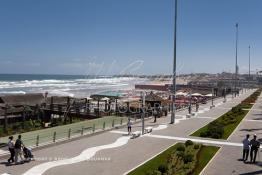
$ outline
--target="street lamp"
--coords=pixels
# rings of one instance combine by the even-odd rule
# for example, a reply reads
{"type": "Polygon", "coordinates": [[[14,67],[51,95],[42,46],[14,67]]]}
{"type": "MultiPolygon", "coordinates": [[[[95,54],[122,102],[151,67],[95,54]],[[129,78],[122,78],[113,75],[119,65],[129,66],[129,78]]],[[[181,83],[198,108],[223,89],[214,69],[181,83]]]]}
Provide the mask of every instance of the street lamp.
{"type": "Polygon", "coordinates": [[[227,93],[226,87],[224,87],[224,104],[226,101],[226,91],[227,93]]]}
{"type": "Polygon", "coordinates": [[[144,130],[145,126],[144,122],[145,114],[145,93],[143,90],[141,93],[142,110],[142,135],[144,135],[144,134],[145,128],[144,130]]]}
{"type": "Polygon", "coordinates": [[[249,47],[249,70],[248,83],[249,89],[250,87],[250,79],[251,81],[250,76],[250,44],[249,47]]]}
{"type": "Polygon", "coordinates": [[[212,88],[212,97],[211,101],[212,99],[211,103],[212,101],[210,108],[216,107],[214,105],[214,88],[212,88]]]}
{"type": "Polygon", "coordinates": [[[237,81],[238,67],[238,23],[236,23],[236,53],[235,68],[235,88],[234,86],[235,90],[235,96],[236,98],[236,93],[237,81]]]}
{"type": "Polygon", "coordinates": [[[188,111],[189,115],[191,115],[192,109],[192,93],[190,89],[189,98],[189,104],[188,111]]]}
{"type": "Polygon", "coordinates": [[[174,51],[173,68],[173,74],[172,79],[173,79],[172,96],[172,102],[171,111],[172,109],[171,114],[171,122],[169,123],[173,124],[175,121],[175,112],[176,108],[175,106],[176,90],[176,43],[177,35],[176,37],[177,33],[177,1],[179,0],[175,0],[175,16],[174,33],[174,51]]]}

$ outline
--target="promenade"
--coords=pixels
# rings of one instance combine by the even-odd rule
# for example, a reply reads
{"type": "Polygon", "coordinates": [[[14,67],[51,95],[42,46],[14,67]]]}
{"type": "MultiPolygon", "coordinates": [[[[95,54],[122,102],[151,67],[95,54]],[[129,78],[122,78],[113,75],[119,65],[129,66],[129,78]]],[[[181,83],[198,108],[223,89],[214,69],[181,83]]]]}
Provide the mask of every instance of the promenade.
{"type": "MultiPolygon", "coordinates": [[[[142,136],[136,139],[131,139],[127,135],[126,128],[122,128],[109,131],[96,135],[79,139],[63,144],[56,145],[35,151],[34,154],[37,160],[32,162],[14,166],[7,166],[4,164],[5,160],[1,160],[0,169],[0,175],[6,174],[17,175],[55,175],[59,174],[70,175],[72,174],[77,175],[89,174],[100,175],[115,175],[126,174],[130,171],[174,144],[183,141],[190,139],[196,142],[213,145],[217,145],[222,147],[212,161],[204,170],[202,174],[225,174],[259,172],[262,168],[258,165],[245,164],[237,160],[241,158],[242,153],[241,142],[244,136],[248,131],[251,135],[255,131],[259,131],[262,122],[254,122],[260,117],[258,110],[262,109],[260,103],[262,100],[261,96],[247,116],[228,140],[218,140],[198,138],[189,136],[190,134],[228,111],[254,92],[250,90],[236,98],[228,97],[225,104],[222,98],[214,100],[215,107],[210,109],[211,102],[200,106],[199,110],[193,118],[186,118],[187,110],[181,111],[177,113],[176,122],[174,125],[170,125],[170,116],[165,117],[158,119],[156,123],[153,123],[153,119],[145,121],[145,126],[153,126],[153,132],[142,136]]],[[[133,131],[141,131],[141,122],[132,126],[133,131]]],[[[257,138],[261,138],[260,134],[257,138]]]]}
{"type": "MultiPolygon", "coordinates": [[[[221,149],[213,160],[203,173],[204,174],[221,175],[221,169],[223,174],[242,175],[257,175],[262,174],[262,162],[261,157],[262,152],[260,148],[258,160],[258,164],[252,164],[248,163],[244,164],[240,159],[242,156],[242,147],[233,147],[225,146],[221,148],[221,149]]],[[[228,139],[229,142],[241,142],[245,138],[246,134],[250,134],[250,138],[252,139],[254,134],[256,134],[261,143],[262,135],[262,96],[260,96],[257,101],[249,112],[245,118],[240,124],[238,128],[237,127],[235,131],[228,139]]]]}

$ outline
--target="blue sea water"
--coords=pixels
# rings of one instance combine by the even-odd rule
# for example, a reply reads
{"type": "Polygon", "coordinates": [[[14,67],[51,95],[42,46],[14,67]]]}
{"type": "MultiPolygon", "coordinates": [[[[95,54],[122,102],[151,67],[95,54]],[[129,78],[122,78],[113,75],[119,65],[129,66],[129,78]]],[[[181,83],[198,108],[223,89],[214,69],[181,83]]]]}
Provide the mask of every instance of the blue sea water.
{"type": "Polygon", "coordinates": [[[0,94],[15,94],[38,93],[43,93],[47,92],[51,95],[79,97],[86,97],[90,95],[95,93],[99,93],[107,91],[114,91],[127,90],[134,89],[135,84],[140,84],[149,80],[135,77],[124,77],[102,76],[95,76],[73,75],[47,75],[25,74],[0,74],[0,94]]]}

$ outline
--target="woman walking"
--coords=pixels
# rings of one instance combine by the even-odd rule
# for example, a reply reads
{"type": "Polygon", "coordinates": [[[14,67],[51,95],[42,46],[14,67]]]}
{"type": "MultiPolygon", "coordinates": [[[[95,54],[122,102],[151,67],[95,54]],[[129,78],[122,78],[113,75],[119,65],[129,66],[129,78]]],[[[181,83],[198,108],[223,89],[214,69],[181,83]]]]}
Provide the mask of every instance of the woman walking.
{"type": "Polygon", "coordinates": [[[14,162],[15,150],[14,146],[15,144],[13,140],[13,136],[10,136],[9,139],[8,146],[10,154],[10,158],[8,160],[9,165],[12,161],[12,164],[14,162]]]}
{"type": "Polygon", "coordinates": [[[128,135],[130,135],[132,127],[131,125],[132,125],[131,121],[132,120],[128,119],[128,124],[127,122],[128,130],[128,135]]]}

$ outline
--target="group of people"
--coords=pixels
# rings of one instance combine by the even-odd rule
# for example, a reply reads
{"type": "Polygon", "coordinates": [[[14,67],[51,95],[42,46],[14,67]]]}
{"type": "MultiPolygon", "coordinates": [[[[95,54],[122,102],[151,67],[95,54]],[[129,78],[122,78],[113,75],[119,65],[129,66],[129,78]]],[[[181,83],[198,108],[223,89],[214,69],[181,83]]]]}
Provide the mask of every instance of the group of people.
{"type": "Polygon", "coordinates": [[[20,163],[24,163],[24,161],[32,158],[33,157],[31,152],[28,148],[27,149],[23,143],[21,134],[20,136],[19,134],[18,137],[15,142],[14,139],[14,137],[12,136],[9,137],[8,146],[8,147],[10,154],[10,158],[8,160],[8,164],[14,163],[16,164],[20,163]],[[18,163],[18,158],[20,158],[20,160],[18,163]]]}
{"type": "Polygon", "coordinates": [[[246,162],[247,162],[249,154],[250,154],[250,162],[252,163],[256,163],[257,156],[259,153],[260,143],[257,139],[257,137],[258,136],[254,135],[252,140],[249,139],[250,135],[248,134],[247,134],[245,139],[242,141],[243,145],[243,161],[246,162]]]}

